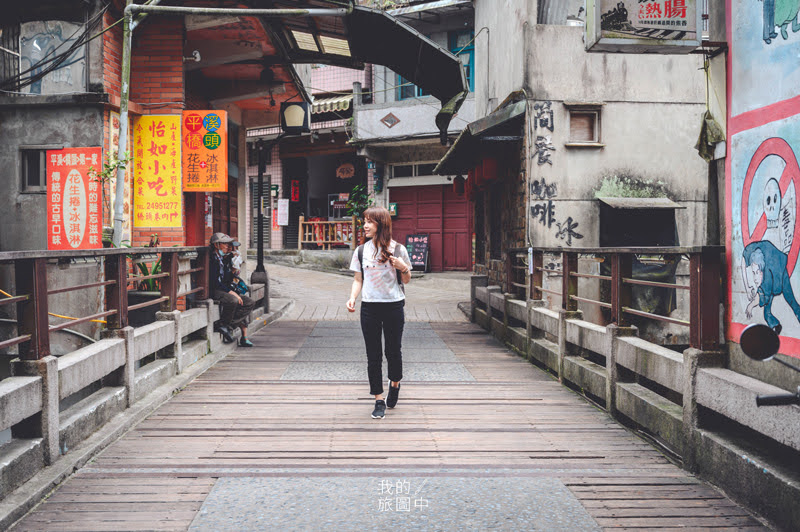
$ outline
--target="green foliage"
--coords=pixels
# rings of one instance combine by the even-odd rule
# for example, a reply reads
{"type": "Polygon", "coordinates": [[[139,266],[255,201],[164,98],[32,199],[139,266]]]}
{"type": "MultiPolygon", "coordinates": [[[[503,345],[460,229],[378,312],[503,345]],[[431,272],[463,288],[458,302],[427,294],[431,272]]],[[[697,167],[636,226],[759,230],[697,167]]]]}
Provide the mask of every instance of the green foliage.
{"type": "MultiPolygon", "coordinates": [[[[155,275],[161,273],[161,260],[160,258],[152,265],[152,269],[147,263],[136,263],[136,267],[137,267],[141,276],[155,275]]],[[[143,291],[160,291],[160,279],[147,279],[137,283],[136,289],[143,291]]],[[[129,240],[123,240],[120,245],[121,248],[133,248],[129,240]]],[[[128,259],[134,260],[134,255],[127,255],[128,259]]]]}
{"type": "MultiPolygon", "coordinates": [[[[95,182],[100,183],[103,196],[103,205],[106,212],[110,211],[109,199],[106,193],[106,185],[111,179],[116,177],[118,169],[125,169],[127,164],[131,160],[127,151],[120,160],[115,153],[108,153],[103,164],[102,170],[98,171],[91,165],[87,172],[90,179],[95,182]]],[[[113,193],[111,190],[109,194],[113,193]]]]}
{"type": "Polygon", "coordinates": [[[624,171],[618,171],[611,175],[604,176],[601,181],[599,186],[594,193],[595,197],[615,197],[638,198],[646,198],[669,197],[665,183],[661,181],[647,180],[630,172],[624,171]]]}
{"type": "Polygon", "coordinates": [[[354,186],[346,205],[348,215],[360,218],[365,210],[374,204],[374,200],[368,195],[367,188],[363,183],[358,185],[354,186]]]}

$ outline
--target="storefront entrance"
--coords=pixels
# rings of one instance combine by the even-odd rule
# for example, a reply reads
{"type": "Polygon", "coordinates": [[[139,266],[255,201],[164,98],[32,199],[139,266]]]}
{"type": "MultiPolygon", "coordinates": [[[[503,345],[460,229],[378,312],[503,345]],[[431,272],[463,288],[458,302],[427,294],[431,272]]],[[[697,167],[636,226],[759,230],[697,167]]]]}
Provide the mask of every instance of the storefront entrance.
{"type": "Polygon", "coordinates": [[[413,187],[391,187],[390,192],[390,203],[397,203],[397,216],[393,218],[393,236],[398,242],[405,243],[406,236],[410,234],[426,233],[430,235],[430,247],[429,258],[431,271],[470,270],[472,266],[472,229],[473,221],[471,205],[464,194],[456,195],[451,184],[413,187]]]}

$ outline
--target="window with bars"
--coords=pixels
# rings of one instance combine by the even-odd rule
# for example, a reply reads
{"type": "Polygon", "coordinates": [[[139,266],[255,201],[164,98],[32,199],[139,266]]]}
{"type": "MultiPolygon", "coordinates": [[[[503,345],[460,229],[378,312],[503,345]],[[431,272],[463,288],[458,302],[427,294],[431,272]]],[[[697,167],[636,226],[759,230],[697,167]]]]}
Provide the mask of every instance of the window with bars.
{"type": "Polygon", "coordinates": [[[21,161],[21,191],[24,193],[46,193],[47,188],[46,171],[46,150],[42,149],[20,149],[21,161]]]}
{"type": "MultiPolygon", "coordinates": [[[[20,60],[19,41],[19,25],[9,25],[0,27],[0,82],[16,77],[19,73],[20,60]]],[[[17,86],[7,88],[10,90],[17,90],[17,86]]]]}

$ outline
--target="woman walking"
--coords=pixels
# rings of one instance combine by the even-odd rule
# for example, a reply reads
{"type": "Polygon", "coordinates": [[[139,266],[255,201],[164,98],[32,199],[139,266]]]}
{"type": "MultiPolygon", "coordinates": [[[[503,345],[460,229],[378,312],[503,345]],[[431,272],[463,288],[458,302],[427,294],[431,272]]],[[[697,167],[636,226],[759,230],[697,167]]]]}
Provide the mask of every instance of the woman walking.
{"type": "Polygon", "coordinates": [[[367,242],[356,250],[351,261],[350,270],[355,272],[350,297],[346,305],[349,312],[354,312],[356,299],[360,292],[362,296],[361,315],[361,327],[366,346],[370,392],[376,400],[372,418],[383,419],[387,407],[394,408],[398,400],[402,370],[401,344],[404,325],[404,311],[405,297],[403,285],[410,281],[410,261],[406,247],[392,240],[392,225],[389,211],[381,207],[371,207],[364,212],[364,230],[367,242]],[[388,366],[389,388],[386,402],[383,398],[382,365],[383,353],[381,335],[385,338],[385,352],[388,366]]]}

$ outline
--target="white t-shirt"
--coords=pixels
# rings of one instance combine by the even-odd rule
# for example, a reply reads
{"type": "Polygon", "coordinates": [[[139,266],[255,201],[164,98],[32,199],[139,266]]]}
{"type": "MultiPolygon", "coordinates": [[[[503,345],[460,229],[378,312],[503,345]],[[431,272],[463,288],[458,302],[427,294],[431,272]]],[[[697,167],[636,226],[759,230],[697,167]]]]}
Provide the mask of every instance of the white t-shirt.
{"type": "MultiPolygon", "coordinates": [[[[378,260],[382,257],[379,251],[376,256],[374,243],[370,240],[364,244],[363,255],[363,269],[362,302],[394,302],[404,300],[405,296],[403,291],[397,281],[397,270],[392,266],[390,260],[382,264],[378,260]]],[[[399,246],[397,256],[411,269],[409,256],[405,247],[392,240],[389,251],[390,255],[394,254],[395,246],[399,246]]],[[[357,248],[351,260],[350,270],[357,272],[362,272],[359,262],[357,248]]]]}

